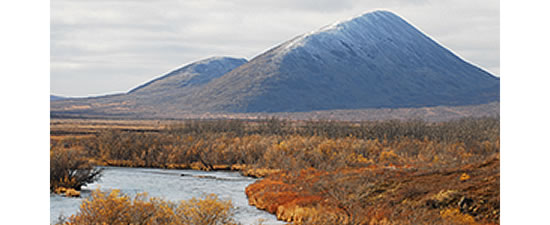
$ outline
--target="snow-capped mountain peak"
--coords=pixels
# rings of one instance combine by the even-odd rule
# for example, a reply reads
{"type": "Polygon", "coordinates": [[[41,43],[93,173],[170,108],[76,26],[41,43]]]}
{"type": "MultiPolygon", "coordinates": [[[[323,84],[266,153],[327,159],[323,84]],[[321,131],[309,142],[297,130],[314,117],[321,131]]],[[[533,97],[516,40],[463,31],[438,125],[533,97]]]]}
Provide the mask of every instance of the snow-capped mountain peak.
{"type": "MultiPolygon", "coordinates": [[[[319,29],[301,35],[283,44],[282,49],[279,53],[279,55],[283,55],[292,50],[301,47],[308,47],[307,44],[311,44],[310,48],[316,48],[321,46],[315,46],[315,42],[334,42],[352,43],[358,41],[364,43],[374,42],[372,34],[370,33],[384,34],[387,36],[396,36],[397,33],[402,34],[402,28],[409,29],[413,27],[395,14],[391,12],[382,10],[377,10],[375,11],[367,12],[355,17],[353,17],[324,26],[319,29]]],[[[341,46],[331,46],[338,48],[341,46]]],[[[331,47],[326,45],[323,47],[331,47]]]]}
{"type": "Polygon", "coordinates": [[[246,64],[207,84],[192,97],[189,102],[196,109],[202,107],[209,110],[244,112],[281,111],[307,111],[311,109],[358,108],[403,107],[425,106],[446,104],[451,105],[478,104],[498,100],[499,80],[490,74],[464,61],[392,12],[379,10],[367,13],[328,25],[316,30],[296,37],[259,55],[246,64]],[[207,103],[203,103],[207,99],[214,99],[207,103]]]}

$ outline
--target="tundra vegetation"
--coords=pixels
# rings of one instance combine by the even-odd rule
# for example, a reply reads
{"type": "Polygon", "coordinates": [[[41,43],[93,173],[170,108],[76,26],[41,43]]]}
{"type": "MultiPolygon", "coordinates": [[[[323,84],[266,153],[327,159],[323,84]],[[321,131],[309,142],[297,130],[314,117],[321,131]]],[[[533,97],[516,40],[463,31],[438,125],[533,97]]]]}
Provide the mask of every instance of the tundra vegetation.
{"type": "Polygon", "coordinates": [[[77,152],[90,164],[135,167],[186,168],[206,170],[233,169],[249,176],[265,177],[245,189],[250,204],[275,214],[279,219],[298,224],[498,224],[500,217],[500,159],[500,129],[499,118],[471,118],[445,122],[403,121],[342,122],[330,121],[288,121],[273,118],[261,120],[191,120],[180,122],[160,122],[132,127],[126,123],[115,126],[112,121],[97,127],[83,122],[68,125],[62,122],[52,123],[52,152],[70,150],[77,152]]]}
{"type": "Polygon", "coordinates": [[[182,201],[178,204],[173,202],[163,200],[158,198],[148,197],[146,193],[139,193],[133,198],[123,194],[122,195],[118,189],[108,193],[95,190],[90,197],[82,202],[78,213],[67,218],[61,218],[56,224],[107,224],[112,225],[135,224],[174,224],[197,225],[224,225],[236,224],[232,217],[234,209],[230,200],[221,200],[214,194],[206,195],[199,199],[195,198],[182,201]]]}

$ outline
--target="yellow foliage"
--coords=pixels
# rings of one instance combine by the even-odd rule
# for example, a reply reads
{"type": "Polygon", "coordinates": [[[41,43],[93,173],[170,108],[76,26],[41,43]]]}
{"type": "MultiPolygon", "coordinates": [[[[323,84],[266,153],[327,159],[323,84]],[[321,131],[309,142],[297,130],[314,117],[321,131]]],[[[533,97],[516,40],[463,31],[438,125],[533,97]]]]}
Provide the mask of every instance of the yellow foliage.
{"type": "Polygon", "coordinates": [[[248,167],[247,166],[246,164],[234,164],[232,165],[231,166],[231,170],[237,171],[239,170],[243,170],[248,167]]]}
{"type": "Polygon", "coordinates": [[[182,201],[177,209],[177,213],[182,219],[183,224],[194,225],[213,224],[234,224],[235,222],[232,217],[233,217],[233,208],[232,204],[230,200],[221,200],[214,194],[205,195],[202,199],[193,198],[187,201],[182,201]]]}
{"type": "Polygon", "coordinates": [[[205,165],[199,162],[193,162],[192,164],[191,162],[190,168],[193,170],[203,170],[207,171],[209,170],[208,168],[204,166],[205,165]]]}
{"type": "Polygon", "coordinates": [[[66,192],[67,188],[63,187],[57,187],[56,189],[55,187],[54,193],[58,194],[62,194],[66,192]]]}
{"type": "Polygon", "coordinates": [[[166,165],[166,168],[171,169],[189,169],[190,167],[190,165],[186,164],[178,164],[174,163],[170,163],[166,165]]]}
{"type": "Polygon", "coordinates": [[[275,169],[257,168],[252,168],[248,169],[245,169],[241,170],[242,175],[250,177],[257,177],[255,178],[265,177],[271,174],[277,173],[281,171],[280,169],[275,169]]]}
{"type": "Polygon", "coordinates": [[[465,181],[471,178],[470,177],[468,174],[464,173],[460,176],[460,181],[465,181]]]}
{"type": "Polygon", "coordinates": [[[234,224],[233,215],[233,206],[231,201],[221,201],[215,194],[207,195],[200,199],[193,198],[187,201],[183,201],[178,205],[174,203],[156,198],[149,198],[146,193],[137,194],[133,199],[126,195],[120,193],[120,190],[114,190],[108,193],[97,190],[92,192],[91,197],[83,201],[77,214],[71,216],[66,221],[62,221],[58,224],[107,224],[111,225],[134,224],[170,224],[177,225],[182,224],[191,225],[208,224],[212,225],[225,224],[234,224]]]}
{"type": "Polygon", "coordinates": [[[400,158],[393,150],[388,150],[390,151],[383,151],[380,155],[380,161],[383,162],[397,162],[401,159],[400,158]]]}
{"type": "Polygon", "coordinates": [[[476,223],[473,217],[469,215],[460,213],[460,210],[456,208],[452,209],[447,209],[440,211],[440,214],[442,218],[454,224],[463,224],[472,225],[476,224],[476,223]]]}
{"type": "Polygon", "coordinates": [[[66,188],[65,195],[65,196],[70,197],[79,197],[80,195],[80,191],[74,190],[76,189],[69,188],[67,190],[66,188]]]}
{"type": "Polygon", "coordinates": [[[363,164],[370,163],[374,163],[373,160],[365,158],[362,154],[351,153],[349,156],[350,160],[351,161],[357,163],[363,164]]]}
{"type": "Polygon", "coordinates": [[[436,154],[433,158],[432,162],[435,163],[439,162],[439,158],[436,154]]]}
{"type": "Polygon", "coordinates": [[[440,192],[435,195],[430,199],[432,199],[436,201],[444,204],[449,202],[453,200],[459,194],[458,191],[454,190],[441,190],[440,192]]]}

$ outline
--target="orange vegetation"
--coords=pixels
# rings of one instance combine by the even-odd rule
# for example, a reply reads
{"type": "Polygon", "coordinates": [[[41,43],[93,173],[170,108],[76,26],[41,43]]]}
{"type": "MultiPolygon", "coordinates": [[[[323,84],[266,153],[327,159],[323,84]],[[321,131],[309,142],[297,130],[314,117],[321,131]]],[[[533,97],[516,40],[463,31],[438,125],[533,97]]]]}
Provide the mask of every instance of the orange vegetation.
{"type": "Polygon", "coordinates": [[[137,194],[134,198],[121,194],[118,189],[108,193],[97,190],[92,193],[90,198],[83,201],[81,205],[78,213],[60,221],[56,224],[64,224],[68,225],[77,224],[107,224],[111,225],[134,224],[163,224],[184,225],[227,224],[225,225],[236,224],[233,218],[233,206],[231,201],[220,200],[216,195],[205,195],[202,199],[193,198],[186,201],[182,201],[178,204],[157,198],[148,198],[146,193],[137,194]]]}
{"type": "Polygon", "coordinates": [[[323,172],[313,169],[303,170],[298,174],[282,173],[274,174],[247,187],[246,192],[250,204],[275,214],[279,219],[300,224],[465,224],[488,224],[499,223],[500,211],[499,185],[500,171],[499,155],[490,156],[486,161],[453,168],[439,169],[415,169],[383,167],[371,169],[340,170],[331,172],[323,172]],[[463,178],[463,174],[473,174],[467,179],[463,178]]]}
{"type": "MultiPolygon", "coordinates": [[[[184,168],[206,170],[239,170],[243,175],[266,178],[249,186],[246,191],[251,204],[275,214],[282,220],[305,224],[443,224],[500,223],[499,177],[500,127],[498,118],[482,118],[436,123],[417,121],[344,122],[318,121],[300,121],[292,122],[273,119],[254,121],[220,120],[206,121],[186,121],[179,123],[143,121],[133,129],[128,122],[101,122],[96,126],[83,123],[74,128],[59,120],[59,127],[52,124],[52,145],[54,149],[62,149],[77,152],[96,165],[110,165],[138,167],[184,168]]],[[[51,179],[53,183],[61,180],[51,179]]]]}
{"type": "Polygon", "coordinates": [[[67,197],[80,197],[80,191],[78,191],[72,188],[58,187],[56,189],[55,187],[54,193],[58,194],[62,194],[67,197]]]}

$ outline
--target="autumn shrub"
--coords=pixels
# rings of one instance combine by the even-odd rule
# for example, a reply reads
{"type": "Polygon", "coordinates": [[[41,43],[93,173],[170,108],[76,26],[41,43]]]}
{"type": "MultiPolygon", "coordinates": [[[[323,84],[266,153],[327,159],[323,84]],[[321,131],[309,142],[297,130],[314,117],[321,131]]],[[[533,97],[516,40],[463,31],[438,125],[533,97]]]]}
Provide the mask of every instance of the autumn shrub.
{"type": "MultiPolygon", "coordinates": [[[[318,217],[302,220],[314,224],[332,224],[345,220],[347,224],[389,223],[406,224],[409,213],[415,221],[439,224],[468,218],[450,211],[442,214],[429,208],[418,196],[441,192],[432,188],[431,184],[443,180],[439,185],[467,185],[471,182],[480,182],[476,169],[468,172],[466,177],[463,170],[475,165],[482,165],[484,161],[498,157],[500,150],[500,126],[498,118],[468,118],[454,121],[431,123],[418,120],[406,121],[393,120],[389,121],[346,122],[336,121],[288,121],[271,118],[253,121],[225,120],[192,120],[170,126],[157,132],[137,132],[109,129],[99,130],[93,138],[58,143],[68,147],[82,146],[84,156],[109,165],[128,166],[201,169],[205,170],[224,169],[238,169],[246,176],[271,177],[281,176],[277,180],[297,189],[265,191],[262,198],[257,198],[259,206],[260,199],[273,201],[265,206],[272,212],[276,211],[282,200],[294,201],[297,193],[306,191],[327,200],[329,208],[338,209],[324,218],[318,217]],[[366,210],[373,207],[369,204],[385,197],[391,196],[393,200],[377,203],[399,205],[403,211],[396,215],[387,207],[383,210],[366,210]],[[404,178],[417,171],[416,183],[401,182],[399,177],[404,178]],[[450,177],[440,172],[450,170],[462,171],[450,177]],[[425,176],[433,176],[429,182],[423,180],[425,176]],[[425,186],[415,186],[423,182],[425,186]],[[386,182],[390,178],[395,181],[386,182]]],[[[494,214],[489,215],[490,221],[499,221],[498,201],[490,197],[491,205],[482,209],[494,214]]],[[[491,168],[491,186],[485,190],[492,190],[487,196],[499,196],[492,192],[499,192],[494,183],[498,181],[498,169],[491,168]]],[[[294,215],[305,207],[294,208],[285,215],[294,215]]],[[[186,211],[181,205],[173,209],[174,213],[186,211]]],[[[478,212],[470,213],[476,221],[480,220],[478,212]]],[[[178,214],[177,220],[181,221],[184,217],[178,214]]],[[[475,192],[472,196],[482,196],[475,192]]],[[[455,206],[458,200],[453,198],[455,206]]],[[[198,201],[191,205],[200,205],[198,201]]],[[[224,209],[218,209],[223,215],[224,209]]]]}
{"type": "Polygon", "coordinates": [[[436,123],[429,123],[421,121],[384,121],[352,123],[353,122],[321,121],[289,122],[272,118],[253,122],[233,120],[193,121],[185,121],[182,125],[174,124],[159,132],[152,133],[134,132],[111,129],[100,130],[95,137],[80,141],[87,156],[108,165],[140,167],[188,168],[193,164],[197,168],[212,170],[216,168],[229,168],[233,165],[247,164],[249,167],[290,170],[298,170],[312,167],[317,169],[330,170],[341,168],[370,166],[374,164],[403,166],[410,165],[435,166],[439,167],[452,166],[483,160],[484,157],[499,152],[500,146],[498,120],[491,118],[473,119],[436,123]]]}
{"type": "Polygon", "coordinates": [[[499,138],[499,117],[472,118],[465,118],[458,120],[444,122],[432,123],[420,120],[410,120],[404,121],[396,120],[351,122],[341,121],[313,120],[307,121],[293,122],[273,117],[254,121],[224,120],[187,120],[182,123],[171,124],[164,132],[169,134],[201,136],[213,133],[230,133],[239,137],[256,134],[264,136],[276,135],[285,137],[290,135],[309,136],[318,136],[330,138],[338,138],[353,137],[366,140],[375,139],[381,140],[386,139],[390,141],[397,140],[404,138],[422,139],[426,137],[431,140],[443,142],[454,142],[461,141],[468,144],[472,142],[493,141],[499,138]]]}
{"type": "Polygon", "coordinates": [[[418,165],[434,167],[455,166],[482,160],[486,157],[499,152],[500,147],[498,118],[465,119],[454,121],[435,123],[429,123],[417,120],[407,121],[344,122],[336,121],[310,121],[292,122],[272,118],[256,121],[222,120],[191,120],[173,124],[158,132],[135,132],[106,128],[98,131],[94,137],[83,140],[59,143],[71,146],[80,144],[87,157],[107,165],[141,167],[182,168],[198,168],[210,170],[244,164],[254,168],[293,170],[312,168],[324,170],[332,170],[349,167],[362,167],[376,165],[393,165],[397,166],[418,165]]]}
{"type": "Polygon", "coordinates": [[[229,119],[227,120],[186,120],[182,123],[171,124],[165,131],[167,133],[181,135],[204,135],[210,133],[233,133],[239,136],[244,135],[246,127],[243,121],[229,119]]]}
{"type": "Polygon", "coordinates": [[[347,168],[334,171],[321,171],[314,169],[303,170],[296,175],[289,171],[275,174],[248,186],[245,191],[252,204],[272,212],[276,208],[277,216],[286,220],[302,221],[298,224],[493,224],[498,223],[500,210],[499,185],[499,156],[494,156],[483,162],[460,167],[442,169],[438,168],[347,168]],[[305,204],[293,204],[301,199],[311,199],[305,204]],[[319,209],[318,213],[308,213],[311,208],[319,209]]]}
{"type": "Polygon", "coordinates": [[[203,196],[201,199],[193,198],[186,201],[182,201],[176,210],[178,217],[181,218],[182,224],[195,225],[206,225],[229,224],[234,224],[236,223],[233,218],[234,214],[234,209],[232,204],[230,200],[223,200],[219,199],[217,195],[213,194],[203,196]]]}
{"type": "Polygon", "coordinates": [[[163,225],[165,224],[206,225],[236,224],[233,218],[233,206],[230,200],[220,200],[215,194],[207,195],[199,199],[195,198],[186,201],[182,201],[178,204],[173,202],[163,200],[159,198],[150,197],[145,193],[140,193],[132,198],[125,194],[121,194],[119,190],[114,190],[109,193],[95,190],[88,199],[84,200],[81,204],[80,209],[77,213],[67,218],[57,222],[57,224],[107,224],[111,225],[134,224],[154,224],[163,225]]]}
{"type": "Polygon", "coordinates": [[[67,149],[57,146],[53,146],[50,151],[50,191],[54,191],[57,187],[71,188],[76,190],[80,190],[82,186],[86,186],[88,184],[96,181],[100,178],[102,170],[94,167],[83,155],[82,151],[73,149],[67,149]]]}

